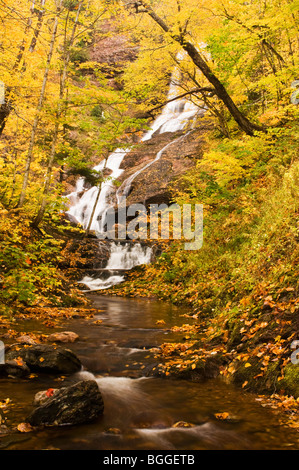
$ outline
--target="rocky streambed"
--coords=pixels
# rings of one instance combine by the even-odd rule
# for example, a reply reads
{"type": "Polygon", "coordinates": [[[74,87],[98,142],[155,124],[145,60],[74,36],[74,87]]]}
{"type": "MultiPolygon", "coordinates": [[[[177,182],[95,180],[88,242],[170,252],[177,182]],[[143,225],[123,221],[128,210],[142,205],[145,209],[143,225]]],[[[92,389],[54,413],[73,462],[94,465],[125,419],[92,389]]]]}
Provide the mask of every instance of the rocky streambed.
{"type": "Polygon", "coordinates": [[[266,407],[259,396],[247,393],[218,378],[206,379],[202,377],[195,381],[170,379],[157,376],[155,372],[161,359],[158,355],[160,345],[165,342],[184,341],[183,334],[171,327],[186,324],[188,310],[152,300],[112,298],[92,294],[95,316],[88,318],[79,317],[63,319],[56,325],[31,318],[18,320],[14,328],[21,334],[25,331],[29,334],[19,342],[15,341],[6,352],[7,365],[2,367],[2,375],[0,379],[1,398],[2,433],[0,437],[0,449],[91,449],[104,450],[125,449],[129,450],[148,449],[164,450],[177,449],[193,450],[204,449],[299,449],[298,432],[282,424],[279,411],[266,407]],[[33,337],[44,339],[37,344],[29,344],[33,337]]]}

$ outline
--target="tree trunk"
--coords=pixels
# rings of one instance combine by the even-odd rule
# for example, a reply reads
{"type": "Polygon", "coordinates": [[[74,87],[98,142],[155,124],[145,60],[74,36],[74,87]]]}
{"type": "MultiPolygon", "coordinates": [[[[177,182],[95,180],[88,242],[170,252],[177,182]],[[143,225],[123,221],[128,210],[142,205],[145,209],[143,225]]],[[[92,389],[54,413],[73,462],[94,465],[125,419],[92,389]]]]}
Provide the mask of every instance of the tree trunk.
{"type": "Polygon", "coordinates": [[[25,167],[24,174],[23,183],[21,193],[17,207],[22,207],[24,203],[28,184],[29,178],[30,168],[33,156],[33,151],[37,129],[39,123],[40,115],[43,106],[45,95],[46,86],[50,69],[50,66],[54,50],[58,27],[58,18],[60,11],[62,1],[57,8],[57,14],[55,18],[52,34],[50,45],[50,48],[48,53],[46,66],[43,81],[38,104],[36,114],[32,128],[29,146],[25,167]]]}
{"type": "Polygon", "coordinates": [[[37,227],[43,218],[47,203],[47,197],[49,193],[53,167],[55,159],[56,147],[58,139],[59,132],[60,120],[62,112],[62,102],[64,94],[69,62],[70,60],[70,51],[72,46],[74,42],[75,34],[79,18],[82,2],[80,2],[78,8],[76,17],[69,42],[67,46],[66,36],[64,42],[65,46],[64,57],[64,62],[63,69],[60,81],[60,87],[59,100],[57,110],[57,119],[55,125],[50,155],[47,168],[47,172],[44,186],[43,197],[38,213],[34,220],[32,224],[33,226],[37,227]]]}
{"type": "Polygon", "coordinates": [[[211,70],[208,65],[201,56],[197,50],[194,45],[187,41],[182,40],[181,44],[183,48],[188,54],[192,60],[194,64],[198,67],[208,80],[214,87],[216,94],[223,102],[238,125],[240,129],[244,131],[247,135],[253,135],[256,130],[262,131],[262,127],[255,124],[250,121],[237,107],[224,86],[211,70]]]}
{"type": "Polygon", "coordinates": [[[87,238],[89,234],[91,227],[91,226],[94,216],[97,205],[101,191],[101,184],[100,182],[98,189],[97,195],[96,198],[92,211],[87,228],[85,232],[84,238],[87,238]]]}
{"type": "Polygon", "coordinates": [[[185,40],[183,35],[172,34],[170,29],[167,25],[154,11],[146,2],[141,1],[137,4],[143,6],[148,14],[166,33],[170,34],[172,38],[182,46],[196,66],[213,86],[215,90],[215,93],[220,100],[222,100],[231,115],[237,123],[240,129],[249,135],[253,135],[256,130],[262,131],[263,128],[251,122],[237,107],[224,86],[212,71],[207,63],[200,54],[195,46],[190,42],[185,40]]]}
{"type": "Polygon", "coordinates": [[[38,37],[40,33],[43,22],[43,21],[45,10],[44,8],[46,0],[41,0],[41,10],[39,10],[38,15],[38,21],[36,27],[34,31],[34,35],[33,35],[29,49],[30,52],[33,52],[35,48],[37,41],[38,37]]]}

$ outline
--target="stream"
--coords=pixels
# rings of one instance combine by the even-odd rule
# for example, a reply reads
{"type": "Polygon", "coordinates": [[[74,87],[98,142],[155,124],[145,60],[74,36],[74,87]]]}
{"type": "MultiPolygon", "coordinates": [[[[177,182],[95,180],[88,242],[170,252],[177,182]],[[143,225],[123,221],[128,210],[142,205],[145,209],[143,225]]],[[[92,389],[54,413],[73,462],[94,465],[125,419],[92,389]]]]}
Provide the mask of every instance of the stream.
{"type": "MultiPolygon", "coordinates": [[[[12,400],[6,423],[10,428],[23,421],[33,408],[32,401],[36,392],[50,388],[65,386],[79,380],[95,379],[102,393],[105,407],[103,416],[95,422],[84,425],[51,427],[27,433],[16,432],[0,437],[0,448],[10,450],[29,450],[52,449],[73,450],[215,450],[298,449],[298,433],[279,424],[278,416],[273,410],[262,406],[259,397],[245,392],[219,379],[211,379],[202,383],[145,376],[159,360],[151,350],[162,343],[181,339],[182,334],[169,330],[173,326],[191,322],[186,316],[189,310],[159,301],[151,300],[105,297],[91,292],[90,297],[99,313],[92,319],[76,318],[59,323],[59,328],[76,332],[80,338],[74,343],[66,346],[73,350],[81,360],[84,370],[69,377],[60,377],[42,374],[32,379],[16,379],[10,378],[1,380],[1,398],[8,397],[12,400]],[[214,414],[227,412],[234,418],[231,422],[219,421],[214,414]],[[180,421],[191,423],[192,427],[173,427],[180,421]],[[95,324],[96,319],[103,321],[95,324]],[[166,323],[161,326],[161,319],[166,323]]],[[[49,328],[35,320],[19,321],[15,329],[51,334],[57,327],[49,328]]]]}
{"type": "MultiPolygon", "coordinates": [[[[81,380],[96,379],[104,401],[104,415],[95,422],[86,425],[51,427],[26,433],[14,432],[0,436],[0,449],[15,450],[29,450],[52,449],[73,450],[236,450],[299,449],[298,432],[280,424],[279,417],[273,410],[262,406],[261,399],[219,379],[213,379],[200,383],[154,377],[151,372],[160,359],[156,357],[157,349],[162,343],[180,341],[184,333],[174,332],[170,328],[194,321],[189,315],[191,310],[151,299],[123,298],[102,296],[97,292],[122,282],[126,271],[152,261],[152,249],[139,243],[131,244],[125,241],[120,242],[110,241],[110,256],[105,267],[87,272],[79,282],[98,310],[97,318],[89,319],[75,318],[63,321],[57,326],[47,327],[38,319],[20,320],[13,326],[15,330],[45,334],[50,334],[59,328],[77,333],[80,339],[67,346],[77,354],[83,365],[83,371],[68,377],[40,374],[35,377],[21,380],[12,378],[1,379],[1,399],[10,398],[10,402],[6,425],[11,429],[24,421],[32,411],[34,395],[39,391],[66,386],[81,380]],[[229,413],[232,419],[222,421],[216,418],[217,413],[229,413]],[[189,426],[178,426],[179,422],[189,423],[189,426]]],[[[129,195],[133,181],[142,172],[159,160],[170,145],[188,135],[186,125],[193,129],[200,109],[187,99],[171,100],[181,92],[178,85],[180,78],[179,70],[175,70],[172,75],[168,96],[169,101],[140,142],[150,140],[155,133],[170,133],[170,142],[159,151],[155,158],[125,178],[121,186],[117,190],[113,183],[125,171],[121,166],[124,158],[131,149],[116,149],[106,160],[102,159],[94,169],[99,172],[106,168],[111,172],[108,178],[101,183],[101,187],[90,187],[80,177],[73,192],[65,197],[70,205],[68,212],[73,221],[79,222],[85,229],[89,227],[99,239],[104,235],[107,211],[129,195]],[[177,137],[172,133],[185,130],[183,136],[177,137]]]]}

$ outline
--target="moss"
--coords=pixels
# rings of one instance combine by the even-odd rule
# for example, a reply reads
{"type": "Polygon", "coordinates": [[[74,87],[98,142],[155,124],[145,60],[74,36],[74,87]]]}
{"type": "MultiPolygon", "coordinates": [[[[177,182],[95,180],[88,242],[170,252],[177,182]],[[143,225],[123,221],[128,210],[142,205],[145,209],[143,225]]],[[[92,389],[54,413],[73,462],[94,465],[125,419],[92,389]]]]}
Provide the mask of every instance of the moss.
{"type": "Polygon", "coordinates": [[[261,375],[263,371],[263,365],[258,358],[250,358],[247,363],[239,363],[236,368],[236,371],[233,375],[233,382],[239,385],[243,385],[247,381],[246,390],[249,390],[253,392],[266,393],[275,390],[277,383],[277,379],[280,374],[280,369],[279,362],[274,362],[270,364],[265,372],[261,375]],[[252,366],[247,366],[249,362],[252,366]]]}
{"type": "Polygon", "coordinates": [[[227,349],[230,350],[236,346],[241,343],[242,336],[240,332],[241,328],[244,326],[242,322],[241,321],[237,321],[237,322],[233,324],[232,328],[229,334],[229,338],[227,344],[227,349]]]}
{"type": "Polygon", "coordinates": [[[299,397],[299,364],[294,364],[290,363],[292,364],[288,364],[284,370],[284,379],[279,382],[279,390],[284,392],[284,393],[292,395],[295,399],[299,397]]]}

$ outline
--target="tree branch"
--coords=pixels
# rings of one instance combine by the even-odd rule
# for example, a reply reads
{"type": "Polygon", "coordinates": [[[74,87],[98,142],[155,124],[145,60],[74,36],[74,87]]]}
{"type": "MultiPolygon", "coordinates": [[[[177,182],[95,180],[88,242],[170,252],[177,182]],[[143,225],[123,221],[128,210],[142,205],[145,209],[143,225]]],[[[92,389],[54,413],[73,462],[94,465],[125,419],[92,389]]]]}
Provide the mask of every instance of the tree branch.
{"type": "Polygon", "coordinates": [[[207,92],[208,93],[212,96],[216,94],[214,88],[210,87],[201,87],[203,88],[199,88],[193,89],[177,96],[168,100],[146,112],[150,114],[155,111],[161,108],[162,108],[169,103],[170,103],[179,99],[181,99],[188,95],[199,93],[203,93],[207,92]]]}

